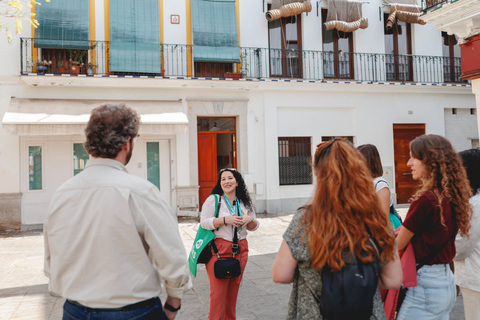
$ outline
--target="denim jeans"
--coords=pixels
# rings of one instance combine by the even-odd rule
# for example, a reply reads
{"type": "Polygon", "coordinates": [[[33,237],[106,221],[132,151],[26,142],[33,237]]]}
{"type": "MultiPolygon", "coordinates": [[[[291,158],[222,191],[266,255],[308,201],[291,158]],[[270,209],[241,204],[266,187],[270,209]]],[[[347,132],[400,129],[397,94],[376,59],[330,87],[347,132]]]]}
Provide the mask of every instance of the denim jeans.
{"type": "Polygon", "coordinates": [[[98,309],[78,306],[71,303],[67,300],[64,305],[63,309],[64,311],[63,316],[63,320],[140,320],[168,320],[163,310],[160,299],[157,297],[154,304],[140,308],[122,311],[114,310],[98,309]]]}
{"type": "Polygon", "coordinates": [[[454,305],[456,298],[455,280],[448,264],[424,266],[417,271],[417,287],[408,288],[408,290],[396,320],[414,319],[431,320],[448,320],[450,312],[454,305]]]}

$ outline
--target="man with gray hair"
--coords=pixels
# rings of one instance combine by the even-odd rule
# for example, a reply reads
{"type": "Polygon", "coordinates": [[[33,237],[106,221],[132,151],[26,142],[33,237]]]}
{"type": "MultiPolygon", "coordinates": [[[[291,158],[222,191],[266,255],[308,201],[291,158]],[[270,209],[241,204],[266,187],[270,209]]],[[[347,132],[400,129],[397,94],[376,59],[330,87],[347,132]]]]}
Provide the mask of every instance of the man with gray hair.
{"type": "Polygon", "coordinates": [[[66,298],[63,319],[174,319],[180,307],[183,293],[193,286],[189,274],[186,253],[179,234],[176,216],[163,200],[157,187],[146,180],[129,174],[125,167],[131,157],[140,124],[140,117],[135,111],[123,105],[103,105],[93,110],[87,126],[85,148],[93,158],[87,162],[85,169],[62,185],[52,197],[44,227],[45,253],[45,274],[50,279],[49,290],[66,298]],[[159,297],[162,278],[165,282],[167,298],[163,307],[159,297]]]}

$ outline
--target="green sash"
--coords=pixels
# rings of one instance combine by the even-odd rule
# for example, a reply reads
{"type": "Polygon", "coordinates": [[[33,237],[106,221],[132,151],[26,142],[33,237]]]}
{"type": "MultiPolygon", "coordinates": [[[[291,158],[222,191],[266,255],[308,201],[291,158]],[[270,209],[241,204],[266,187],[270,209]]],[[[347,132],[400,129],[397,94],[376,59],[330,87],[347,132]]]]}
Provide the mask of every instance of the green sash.
{"type": "MultiPolygon", "coordinates": [[[[189,268],[193,276],[196,277],[197,269],[197,262],[198,258],[205,247],[211,241],[215,238],[215,236],[212,230],[206,230],[199,224],[197,233],[191,250],[188,258],[189,264],[189,268]]],[[[214,218],[218,216],[218,195],[214,194],[215,200],[215,214],[214,218]]]]}

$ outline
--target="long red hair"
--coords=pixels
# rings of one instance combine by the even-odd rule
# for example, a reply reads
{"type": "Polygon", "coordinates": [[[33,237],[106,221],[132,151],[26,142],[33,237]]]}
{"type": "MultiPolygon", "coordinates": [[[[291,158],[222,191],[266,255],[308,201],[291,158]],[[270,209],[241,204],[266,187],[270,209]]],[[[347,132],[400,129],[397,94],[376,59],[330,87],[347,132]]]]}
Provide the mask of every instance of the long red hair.
{"type": "Polygon", "coordinates": [[[347,141],[343,139],[336,139],[317,146],[314,159],[313,167],[316,178],[316,186],[313,198],[310,204],[305,207],[306,213],[303,221],[305,228],[304,236],[308,236],[311,261],[311,266],[318,270],[327,265],[331,267],[333,271],[339,271],[345,264],[342,254],[345,249],[354,254],[365,263],[375,260],[376,253],[369,244],[369,235],[367,227],[379,248],[381,262],[393,261],[395,252],[395,241],[392,229],[386,215],[382,213],[374,188],[370,172],[358,151],[347,141]],[[367,252],[367,255],[361,256],[362,251],[367,252]]]}

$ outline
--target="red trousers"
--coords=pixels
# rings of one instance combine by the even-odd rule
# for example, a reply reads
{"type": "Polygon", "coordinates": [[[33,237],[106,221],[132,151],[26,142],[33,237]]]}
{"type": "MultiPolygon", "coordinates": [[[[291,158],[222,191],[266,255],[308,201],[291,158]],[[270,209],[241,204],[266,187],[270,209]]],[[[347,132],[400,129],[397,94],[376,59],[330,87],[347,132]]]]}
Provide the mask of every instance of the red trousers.
{"type": "MultiPolygon", "coordinates": [[[[240,261],[241,272],[241,276],[231,279],[217,279],[214,274],[214,263],[219,259],[212,251],[213,255],[209,262],[206,265],[206,269],[209,280],[210,289],[209,320],[236,320],[236,305],[238,292],[243,274],[248,258],[248,243],[246,239],[244,239],[237,242],[240,248],[240,254],[234,257],[240,261]]],[[[220,257],[232,257],[232,241],[228,241],[217,237],[214,241],[218,249],[220,257]]]]}

